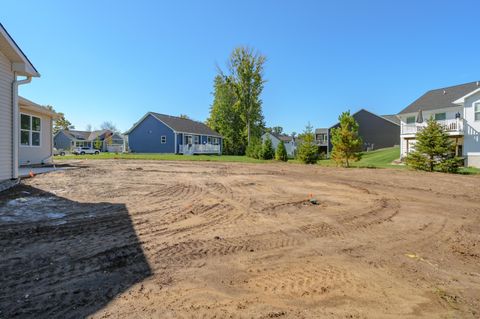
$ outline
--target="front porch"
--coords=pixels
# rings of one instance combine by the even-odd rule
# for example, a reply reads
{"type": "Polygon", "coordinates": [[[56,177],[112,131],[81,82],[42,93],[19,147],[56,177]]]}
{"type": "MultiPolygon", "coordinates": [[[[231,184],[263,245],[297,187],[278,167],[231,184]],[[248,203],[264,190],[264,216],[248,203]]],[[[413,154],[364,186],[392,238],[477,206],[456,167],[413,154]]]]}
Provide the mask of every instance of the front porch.
{"type": "Polygon", "coordinates": [[[184,145],[179,145],[179,153],[186,155],[201,154],[220,154],[221,152],[220,145],[208,144],[186,144],[184,145]]]}

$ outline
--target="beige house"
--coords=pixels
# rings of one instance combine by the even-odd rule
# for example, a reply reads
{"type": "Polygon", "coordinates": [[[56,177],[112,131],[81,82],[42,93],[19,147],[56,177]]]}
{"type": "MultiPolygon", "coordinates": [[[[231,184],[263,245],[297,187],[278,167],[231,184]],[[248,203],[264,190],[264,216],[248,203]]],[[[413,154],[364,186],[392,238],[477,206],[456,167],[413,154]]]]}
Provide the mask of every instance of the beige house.
{"type": "Polygon", "coordinates": [[[21,166],[25,165],[48,164],[52,162],[53,154],[53,136],[52,132],[53,120],[57,118],[58,114],[48,109],[22,97],[19,97],[20,119],[20,135],[19,158],[19,165],[21,166]]]}
{"type": "MultiPolygon", "coordinates": [[[[0,181],[18,177],[18,173],[20,149],[20,113],[18,93],[18,87],[31,81],[32,77],[39,77],[40,75],[35,68],[1,24],[0,25],[0,181]]],[[[33,134],[33,138],[37,139],[37,134],[33,134]]],[[[31,131],[28,132],[31,136],[31,131]]]]}

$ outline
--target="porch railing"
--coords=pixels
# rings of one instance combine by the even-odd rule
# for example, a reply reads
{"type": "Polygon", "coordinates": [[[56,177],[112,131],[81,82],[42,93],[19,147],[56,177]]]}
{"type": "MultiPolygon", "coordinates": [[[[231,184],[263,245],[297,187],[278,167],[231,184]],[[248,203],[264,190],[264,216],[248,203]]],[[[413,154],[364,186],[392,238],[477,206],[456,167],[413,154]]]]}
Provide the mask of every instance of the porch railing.
{"type": "MultiPolygon", "coordinates": [[[[444,129],[447,133],[456,133],[461,134],[464,130],[464,124],[463,119],[451,119],[447,120],[441,120],[437,121],[444,129]]],[[[401,134],[416,134],[422,130],[428,125],[425,121],[421,123],[403,124],[401,126],[401,134]]]]}
{"type": "Polygon", "coordinates": [[[179,152],[185,154],[195,154],[210,153],[208,154],[220,153],[220,145],[208,144],[188,144],[184,145],[179,145],[179,152]]]}

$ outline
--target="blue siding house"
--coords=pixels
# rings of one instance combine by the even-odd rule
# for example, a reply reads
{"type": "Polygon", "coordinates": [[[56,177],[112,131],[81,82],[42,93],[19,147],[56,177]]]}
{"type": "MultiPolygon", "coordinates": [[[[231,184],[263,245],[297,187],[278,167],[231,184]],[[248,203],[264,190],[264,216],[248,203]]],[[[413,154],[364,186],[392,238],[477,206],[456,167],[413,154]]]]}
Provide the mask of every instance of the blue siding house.
{"type": "Polygon", "coordinates": [[[203,123],[183,118],[150,112],[145,115],[129,130],[125,134],[127,138],[128,147],[131,152],[140,153],[163,153],[186,154],[221,154],[222,150],[222,136],[203,123]]]}

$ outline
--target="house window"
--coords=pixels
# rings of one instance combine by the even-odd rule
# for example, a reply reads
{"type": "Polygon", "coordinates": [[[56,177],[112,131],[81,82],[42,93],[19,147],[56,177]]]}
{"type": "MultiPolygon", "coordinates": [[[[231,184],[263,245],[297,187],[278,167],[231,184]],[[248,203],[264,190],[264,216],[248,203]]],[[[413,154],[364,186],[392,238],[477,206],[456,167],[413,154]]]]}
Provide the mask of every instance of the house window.
{"type": "Polygon", "coordinates": [[[190,135],[185,135],[184,140],[184,144],[187,145],[191,145],[192,143],[192,136],[190,135]]]}
{"type": "Polygon", "coordinates": [[[410,116],[406,118],[406,123],[409,124],[414,124],[416,120],[415,116],[410,116]]]}
{"type": "Polygon", "coordinates": [[[480,121],[480,102],[479,102],[475,104],[474,109],[474,117],[475,121],[480,121]]]}
{"type": "Polygon", "coordinates": [[[207,143],[210,144],[212,143],[212,139],[209,135],[209,137],[207,137],[207,143]]]}
{"type": "Polygon", "coordinates": [[[166,141],[167,139],[165,135],[162,135],[161,138],[161,144],[166,144],[166,141]]]}
{"type": "Polygon", "coordinates": [[[37,117],[24,114],[21,114],[20,138],[20,144],[24,146],[40,146],[41,126],[41,119],[37,117]]]}
{"type": "Polygon", "coordinates": [[[218,138],[213,138],[213,143],[214,145],[218,145],[218,138]]]}
{"type": "Polygon", "coordinates": [[[434,117],[436,121],[441,121],[446,119],[446,113],[444,112],[442,113],[436,113],[434,117]]]}
{"type": "Polygon", "coordinates": [[[194,137],[194,144],[200,144],[200,136],[196,135],[194,137]]]}

